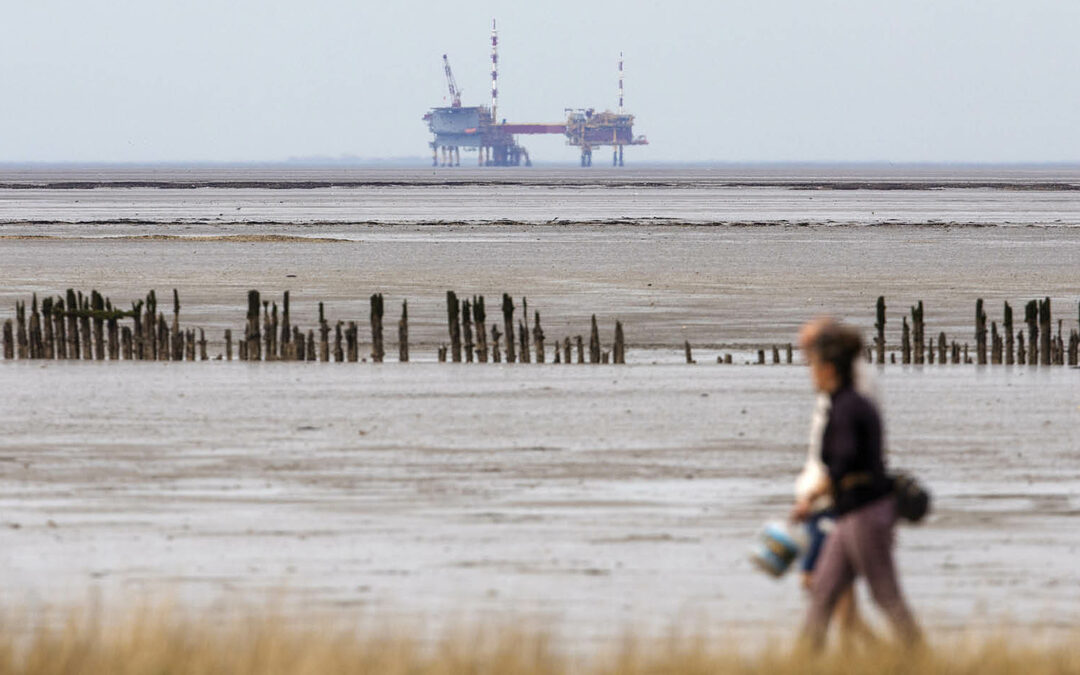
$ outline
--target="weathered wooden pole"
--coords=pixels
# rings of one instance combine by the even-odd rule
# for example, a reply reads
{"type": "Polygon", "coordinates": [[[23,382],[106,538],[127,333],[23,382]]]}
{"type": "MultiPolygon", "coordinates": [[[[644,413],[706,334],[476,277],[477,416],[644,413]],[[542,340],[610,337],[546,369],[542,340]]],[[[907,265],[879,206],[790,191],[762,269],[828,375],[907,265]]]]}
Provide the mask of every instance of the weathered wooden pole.
{"type": "Polygon", "coordinates": [[[199,359],[204,361],[208,360],[207,345],[207,341],[205,337],[204,329],[199,328],[199,339],[198,343],[199,349],[199,359]]]}
{"type": "Polygon", "coordinates": [[[270,325],[267,326],[267,361],[278,361],[278,327],[281,322],[278,317],[278,303],[270,302],[270,325]]]}
{"type": "Polygon", "coordinates": [[[79,359],[81,355],[79,344],[78,317],[78,306],[76,296],[73,289],[67,289],[66,293],[67,339],[67,358],[75,360],[79,359]]]}
{"type": "Polygon", "coordinates": [[[231,329],[226,329],[224,333],[225,349],[225,356],[227,361],[232,361],[232,336],[231,329]]]}
{"type": "Polygon", "coordinates": [[[911,340],[910,329],[907,321],[907,317],[902,317],[902,363],[906,365],[911,363],[911,340]]]}
{"type": "Polygon", "coordinates": [[[536,356],[536,362],[539,364],[545,363],[545,349],[544,345],[545,337],[544,333],[541,327],[540,316],[538,310],[535,314],[533,330],[533,339],[536,356]]]}
{"type": "Polygon", "coordinates": [[[295,351],[289,348],[292,341],[293,333],[290,323],[290,292],[287,290],[283,292],[283,299],[280,330],[280,352],[281,358],[288,360],[296,360],[295,351]]]}
{"type": "Polygon", "coordinates": [[[65,311],[63,298],[58,297],[53,305],[52,312],[52,318],[54,337],[54,351],[57,359],[66,360],[67,356],[67,342],[65,318],[64,315],[65,311]]]}
{"type": "Polygon", "coordinates": [[[383,328],[384,304],[383,294],[377,293],[370,296],[370,319],[372,339],[372,348],[371,357],[373,362],[380,363],[384,361],[385,354],[383,328]]]}
{"type": "Polygon", "coordinates": [[[283,361],[296,361],[299,356],[299,361],[303,361],[303,336],[298,326],[292,326],[289,330],[288,342],[282,342],[279,337],[279,342],[281,342],[281,356],[283,361]],[[298,341],[299,345],[300,353],[297,353],[298,341]]]}
{"type": "Polygon", "coordinates": [[[348,362],[358,362],[358,331],[356,321],[349,321],[345,332],[345,336],[347,348],[347,358],[348,362]]]}
{"type": "Polygon", "coordinates": [[[1026,355],[1024,333],[1023,329],[1022,330],[1017,331],[1017,365],[1026,365],[1026,355]]]}
{"type": "Polygon", "coordinates": [[[494,363],[501,363],[501,355],[499,343],[500,337],[500,333],[496,323],[492,323],[491,328],[491,341],[492,359],[494,363]]]}
{"type": "Polygon", "coordinates": [[[35,292],[32,297],[31,309],[29,321],[28,336],[28,347],[30,358],[35,359],[40,359],[43,355],[43,347],[41,343],[41,333],[36,294],[35,292]]]}
{"type": "Polygon", "coordinates": [[[505,293],[503,295],[502,308],[504,324],[504,338],[506,346],[506,363],[514,363],[516,360],[513,315],[515,309],[511,297],[505,293]]]}
{"type": "Polygon", "coordinates": [[[1012,309],[1008,302],[1004,302],[1004,316],[1003,320],[1004,338],[1004,361],[1006,365],[1014,365],[1014,336],[1013,313],[1012,309]]]}
{"type": "Polygon", "coordinates": [[[310,362],[316,361],[316,351],[314,335],[314,330],[309,328],[306,341],[306,360],[310,362]]]}
{"type": "MultiPolygon", "coordinates": [[[[143,358],[146,360],[157,360],[157,323],[156,292],[152,289],[147,295],[144,305],[143,323],[144,335],[144,351],[143,358]]],[[[69,300],[69,308],[72,306],[69,300]]]]}
{"type": "Polygon", "coordinates": [[[241,358],[245,360],[261,360],[260,352],[261,338],[259,331],[259,311],[261,304],[258,290],[249,290],[248,297],[247,327],[245,335],[247,345],[245,354],[241,358]]]}
{"type": "Polygon", "coordinates": [[[89,310],[92,312],[92,320],[93,342],[91,355],[94,360],[104,360],[104,325],[102,314],[104,311],[104,298],[95,290],[91,290],[89,310]]]}
{"type": "Polygon", "coordinates": [[[1027,325],[1027,338],[1028,354],[1027,365],[1037,365],[1039,357],[1039,314],[1038,301],[1032,300],[1025,305],[1025,321],[1027,325]]]}
{"type": "Polygon", "coordinates": [[[399,357],[399,362],[409,362],[409,346],[408,323],[407,301],[403,301],[401,317],[398,324],[398,335],[399,357]]]}
{"type": "Polygon", "coordinates": [[[260,347],[264,361],[274,361],[275,356],[272,350],[273,342],[273,328],[270,316],[269,301],[262,301],[262,343],[260,347]]]}
{"type": "Polygon", "coordinates": [[[991,365],[1000,365],[1002,362],[1002,339],[998,332],[997,324],[994,320],[991,324],[991,346],[990,361],[991,365]]]}
{"type": "Polygon", "coordinates": [[[55,344],[53,306],[53,299],[50,297],[45,297],[42,302],[41,314],[42,318],[43,338],[43,358],[51,360],[55,358],[55,344]]]}
{"type": "Polygon", "coordinates": [[[575,336],[577,356],[577,364],[584,364],[585,362],[584,343],[582,335],[575,336]]]}
{"type": "Polygon", "coordinates": [[[165,319],[164,313],[159,311],[158,318],[158,360],[167,361],[170,357],[170,339],[169,326],[165,319]]]}
{"type": "Polygon", "coordinates": [[[691,345],[688,340],[684,340],[684,350],[685,362],[688,364],[693,364],[697,362],[693,358],[691,345]]]}
{"type": "Polygon", "coordinates": [[[944,366],[947,362],[947,338],[945,332],[943,331],[939,333],[938,340],[938,349],[939,363],[944,366]]]}
{"type": "Polygon", "coordinates": [[[5,319],[3,326],[3,353],[4,359],[9,360],[15,358],[15,350],[13,330],[11,319],[5,319]]]}
{"type": "Polygon", "coordinates": [[[488,351],[486,329],[486,311],[484,303],[484,296],[473,296],[472,308],[473,322],[475,326],[476,340],[476,350],[477,358],[480,363],[486,363],[488,360],[488,351]]]}
{"type": "Polygon", "coordinates": [[[1073,330],[1070,333],[1068,347],[1068,366],[1078,366],[1078,358],[1080,358],[1080,332],[1073,330]]]}
{"type": "MultiPolygon", "coordinates": [[[[786,343],[786,364],[793,364],[793,345],[790,343],[786,343]]],[[[884,353],[881,354],[882,360],[880,363],[884,363],[884,353]]]]}
{"type": "Polygon", "coordinates": [[[779,349],[777,345],[772,345],[772,364],[776,365],[780,364],[780,358],[779,349]]]}
{"type": "Polygon", "coordinates": [[[450,341],[450,352],[453,363],[461,362],[461,331],[459,318],[460,310],[460,304],[454,291],[447,291],[446,295],[448,324],[448,329],[450,341]]]}
{"type": "Polygon", "coordinates": [[[933,365],[935,362],[935,349],[934,338],[935,337],[931,336],[928,341],[927,354],[927,360],[928,364],[933,365]]]}
{"type": "Polygon", "coordinates": [[[765,365],[765,351],[762,349],[757,349],[757,365],[765,365]]]}
{"type": "Polygon", "coordinates": [[[561,351],[559,347],[559,344],[556,340],[555,347],[553,350],[554,355],[553,360],[553,364],[562,364],[561,355],[561,351]]]}
{"type": "Polygon", "coordinates": [[[291,338],[288,347],[288,352],[291,360],[298,361],[303,361],[306,359],[305,342],[305,334],[300,330],[298,326],[293,325],[291,329],[291,338]]]}
{"type": "Polygon", "coordinates": [[[967,364],[971,363],[971,359],[969,357],[968,347],[968,343],[966,341],[963,345],[963,363],[967,364]]]}
{"type": "Polygon", "coordinates": [[[176,361],[183,360],[185,355],[185,335],[180,328],[179,315],[181,309],[178,296],[178,290],[174,288],[172,292],[173,294],[173,310],[171,330],[170,359],[176,361]]]}
{"type": "Polygon", "coordinates": [[[120,341],[118,321],[118,312],[111,306],[111,302],[106,301],[106,310],[108,317],[106,324],[108,345],[108,358],[111,360],[119,360],[120,356],[120,341]]]}
{"type": "Polygon", "coordinates": [[[885,337],[886,315],[886,305],[884,296],[879,296],[876,305],[876,318],[875,327],[877,334],[874,340],[877,356],[877,364],[885,364],[885,354],[886,344],[885,337]]]}
{"type": "Polygon", "coordinates": [[[90,308],[90,299],[77,292],[77,305],[79,309],[79,326],[81,335],[82,355],[83,360],[93,360],[93,336],[91,331],[90,308]]]}
{"type": "Polygon", "coordinates": [[[126,326],[121,327],[121,342],[122,358],[127,361],[133,360],[134,355],[132,333],[131,327],[126,326]]]}
{"type": "Polygon", "coordinates": [[[952,341],[951,346],[951,364],[957,364],[961,363],[960,354],[960,346],[956,341],[952,341]]]}
{"type": "Polygon", "coordinates": [[[464,359],[466,363],[472,363],[474,346],[473,342],[472,317],[472,305],[467,298],[461,301],[462,313],[462,322],[463,344],[464,359]]]}
{"type": "Polygon", "coordinates": [[[572,364],[572,349],[570,337],[566,336],[563,343],[563,364],[572,364]]]}
{"type": "Polygon", "coordinates": [[[1060,318],[1058,321],[1058,329],[1054,344],[1054,354],[1053,365],[1064,365],[1064,350],[1062,336],[1062,328],[1063,322],[1060,318]]]}
{"type": "Polygon", "coordinates": [[[591,318],[591,327],[589,349],[589,359],[591,364],[596,364],[600,363],[600,354],[601,350],[598,327],[595,313],[591,318]]]}
{"type": "Polygon", "coordinates": [[[330,358],[329,336],[330,330],[329,325],[325,317],[324,308],[324,302],[319,302],[319,331],[320,335],[319,346],[319,358],[320,362],[328,362],[330,358]]]}
{"type": "MultiPolygon", "coordinates": [[[[623,326],[617,319],[615,326],[615,330],[612,354],[614,364],[625,364],[625,347],[623,326]]],[[[558,353],[557,348],[555,353],[558,353]]]]}
{"type": "Polygon", "coordinates": [[[17,303],[16,309],[18,322],[19,336],[19,342],[21,349],[24,353],[23,358],[34,359],[39,358],[37,347],[34,338],[34,316],[36,313],[36,293],[34,293],[32,301],[29,321],[26,316],[26,307],[25,302],[17,303]]]}
{"type": "Polygon", "coordinates": [[[519,324],[519,328],[523,333],[523,339],[520,340],[520,350],[518,355],[520,362],[528,363],[531,362],[530,349],[530,340],[531,336],[529,324],[529,318],[527,298],[522,296],[522,319],[523,325],[519,324]]]}
{"type": "Polygon", "coordinates": [[[518,328],[518,337],[519,339],[518,350],[519,363],[531,363],[531,356],[528,341],[528,329],[526,325],[523,321],[519,321],[518,328]]]}
{"type": "Polygon", "coordinates": [[[345,361],[345,353],[343,347],[343,341],[342,330],[343,322],[339,320],[336,322],[334,332],[334,361],[339,363],[345,361]]]}
{"type": "Polygon", "coordinates": [[[25,304],[25,302],[16,301],[16,349],[18,360],[28,359],[30,355],[29,350],[29,342],[27,334],[25,304]]]}
{"type": "Polygon", "coordinates": [[[1048,296],[1043,300],[1038,301],[1038,314],[1040,330],[1040,365],[1052,365],[1052,355],[1051,351],[1052,333],[1051,308],[1050,298],[1048,296]]]}
{"type": "Polygon", "coordinates": [[[924,337],[924,312],[923,303],[920,299],[917,304],[911,308],[912,324],[913,361],[916,365],[920,365],[924,363],[925,350],[924,337]]]}
{"type": "Polygon", "coordinates": [[[987,317],[983,307],[984,303],[982,298],[978,298],[976,304],[975,329],[976,351],[976,356],[978,365],[987,365],[987,345],[986,343],[987,331],[986,325],[987,317]]]}
{"type": "Polygon", "coordinates": [[[438,362],[443,363],[447,362],[447,354],[448,348],[444,345],[439,345],[437,352],[437,356],[438,362]]]}

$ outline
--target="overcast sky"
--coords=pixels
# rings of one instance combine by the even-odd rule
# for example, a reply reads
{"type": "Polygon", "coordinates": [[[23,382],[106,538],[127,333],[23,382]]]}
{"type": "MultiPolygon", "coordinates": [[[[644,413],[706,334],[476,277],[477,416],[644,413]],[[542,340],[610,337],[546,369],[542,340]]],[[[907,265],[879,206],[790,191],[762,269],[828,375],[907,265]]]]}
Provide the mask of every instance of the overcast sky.
{"type": "MultiPolygon", "coordinates": [[[[949,162],[1080,161],[1080,3],[1076,0],[733,0],[630,2],[548,0],[544,2],[303,0],[8,0],[0,24],[0,161],[274,161],[297,157],[354,155],[369,158],[426,156],[429,136],[421,115],[447,100],[440,55],[448,53],[467,106],[488,103],[489,22],[496,16],[500,30],[500,116],[514,122],[560,122],[565,107],[615,107],[617,53],[626,52],[626,107],[637,116],[635,132],[648,135],[650,147],[629,149],[628,160],[711,161],[944,161],[949,162]]],[[[535,159],[577,162],[576,152],[557,137],[524,139],[535,159]]]]}

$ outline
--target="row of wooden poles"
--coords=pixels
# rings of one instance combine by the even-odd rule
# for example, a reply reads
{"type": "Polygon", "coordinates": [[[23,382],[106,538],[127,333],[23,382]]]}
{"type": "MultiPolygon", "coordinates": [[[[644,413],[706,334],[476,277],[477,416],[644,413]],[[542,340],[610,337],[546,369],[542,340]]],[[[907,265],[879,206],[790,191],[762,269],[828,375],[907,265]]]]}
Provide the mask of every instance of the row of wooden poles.
{"type": "MultiPolygon", "coordinates": [[[[3,355],[5,359],[160,360],[208,360],[205,330],[181,328],[179,294],[174,288],[171,323],[159,309],[155,291],[123,311],[95,290],[88,295],[68,289],[64,297],[32,298],[28,319],[26,302],[17,302],[15,323],[9,318],[3,324],[3,355]],[[131,318],[131,325],[120,325],[120,320],[131,318]]],[[[437,348],[438,361],[547,363],[549,354],[553,363],[625,363],[625,343],[622,323],[617,321],[611,350],[602,349],[596,315],[592,316],[587,351],[583,336],[565,337],[548,348],[538,310],[530,320],[527,300],[522,298],[522,316],[515,320],[516,305],[509,294],[502,295],[502,322],[487,323],[484,296],[461,299],[452,290],[446,293],[448,341],[437,348]]],[[[927,341],[923,301],[910,307],[910,318],[902,316],[899,356],[902,364],[946,363],[1071,365],[1080,364],[1080,331],[1071,330],[1066,345],[1061,318],[1055,336],[1049,297],[1025,304],[1025,329],[1015,329],[1012,306],[1005,301],[1000,332],[996,320],[989,323],[982,298],[975,303],[974,360],[967,342],[950,341],[944,330],[927,341]]],[[[261,360],[357,362],[359,356],[359,329],[356,321],[336,321],[332,328],[326,317],[323,303],[319,303],[318,335],[291,323],[289,292],[283,293],[282,304],[262,299],[258,290],[249,290],[247,319],[237,352],[239,360],[261,360]]],[[[379,293],[370,296],[371,361],[382,362],[385,356],[383,332],[384,299],[379,293]]],[[[877,299],[876,336],[867,351],[867,359],[884,365],[887,353],[885,297],[877,299]]],[[[408,304],[404,300],[398,326],[399,361],[409,362],[408,304]]],[[[233,359],[233,331],[224,330],[225,360],[233,359]]],[[[780,347],[772,346],[772,363],[781,364],[780,347]]],[[[687,363],[694,363],[690,343],[683,343],[687,363]]],[[[786,363],[792,363],[792,344],[784,345],[786,363]]],[[[766,350],[758,349],[757,364],[766,363],[766,350]]],[[[718,363],[732,363],[731,353],[717,358],[718,363]]],[[[888,353],[890,363],[897,363],[897,350],[888,353]]]]}
{"type": "MultiPolygon", "coordinates": [[[[935,364],[935,353],[939,364],[976,363],[980,365],[1062,365],[1077,366],[1080,355],[1080,331],[1071,330],[1066,344],[1063,335],[1062,320],[1058,318],[1056,335],[1054,334],[1050,298],[1027,301],[1025,307],[1026,341],[1024,329],[1015,329],[1012,306],[1004,301],[1001,332],[996,321],[991,321],[989,332],[987,328],[987,315],[983,298],[976,301],[974,323],[974,362],[969,352],[969,343],[949,339],[944,331],[938,333],[936,345],[933,335],[927,341],[922,300],[910,308],[911,324],[906,315],[902,317],[900,355],[902,364],[935,364]]],[[[884,296],[879,296],[876,309],[876,335],[867,355],[868,359],[883,365],[886,359],[886,306],[884,296]]],[[[889,354],[891,363],[896,363],[897,354],[894,350],[889,354]]],[[[1080,325],[1080,305],[1078,305],[1078,325],[1080,325]]]]}
{"type": "MultiPolygon", "coordinates": [[[[69,289],[64,297],[46,298],[40,304],[34,294],[28,319],[26,302],[17,302],[15,323],[9,318],[3,324],[3,355],[5,359],[92,360],[208,360],[205,330],[181,328],[179,293],[174,289],[171,323],[159,308],[154,290],[127,310],[120,310],[95,290],[88,295],[69,289]],[[131,325],[119,325],[122,319],[132,319],[131,325]]],[[[248,291],[248,311],[242,339],[237,342],[237,358],[247,361],[316,361],[355,362],[361,360],[358,322],[337,320],[332,327],[327,319],[323,302],[319,303],[318,328],[305,331],[291,323],[289,291],[284,292],[280,312],[277,302],[263,300],[258,290],[248,291]]],[[[527,300],[522,298],[522,317],[515,322],[516,305],[508,293],[502,296],[502,330],[497,322],[487,326],[484,296],[460,300],[454,291],[447,291],[448,342],[438,346],[438,361],[471,362],[546,363],[549,351],[537,310],[530,325],[527,300]]],[[[602,347],[596,315],[592,316],[587,352],[583,336],[567,337],[550,348],[550,360],[555,363],[575,363],[586,363],[625,363],[625,342],[622,322],[616,321],[613,342],[609,351],[602,347]]],[[[371,361],[381,362],[386,358],[383,331],[384,299],[381,293],[370,296],[371,361]]],[[[409,362],[408,303],[404,300],[398,325],[398,361],[409,362]]],[[[224,333],[224,360],[233,359],[233,334],[228,328],[224,333]]]]}

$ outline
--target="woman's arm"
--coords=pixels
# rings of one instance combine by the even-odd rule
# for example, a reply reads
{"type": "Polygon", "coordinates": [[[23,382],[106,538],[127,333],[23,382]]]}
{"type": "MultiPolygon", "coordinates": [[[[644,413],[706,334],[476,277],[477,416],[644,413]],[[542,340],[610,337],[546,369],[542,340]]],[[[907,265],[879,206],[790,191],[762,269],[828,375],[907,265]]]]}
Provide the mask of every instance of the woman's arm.
{"type": "Polygon", "coordinates": [[[831,489],[831,483],[826,473],[822,473],[819,478],[816,484],[810,487],[801,497],[797,499],[791,513],[792,520],[805,520],[811,512],[812,504],[820,497],[828,494],[831,489]]]}

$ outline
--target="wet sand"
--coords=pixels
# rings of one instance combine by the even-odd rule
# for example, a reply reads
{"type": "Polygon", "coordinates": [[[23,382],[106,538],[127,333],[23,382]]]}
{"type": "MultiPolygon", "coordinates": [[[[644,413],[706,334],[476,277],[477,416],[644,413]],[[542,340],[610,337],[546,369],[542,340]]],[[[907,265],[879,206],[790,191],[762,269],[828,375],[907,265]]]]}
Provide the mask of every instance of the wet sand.
{"type": "MultiPolygon", "coordinates": [[[[785,514],[792,477],[803,459],[810,396],[803,368],[648,366],[577,368],[502,367],[472,368],[426,364],[356,368],[278,364],[225,364],[204,368],[180,364],[0,364],[2,377],[15,386],[0,411],[0,504],[5,606],[80,603],[93,588],[104,601],[134,601],[166,593],[187,603],[257,604],[282,589],[305,610],[428,618],[436,624],[471,617],[519,616],[556,624],[577,640],[613,640],[628,626],[654,634],[675,625],[788,634],[796,628],[804,603],[793,577],[775,583],[752,568],[745,555],[761,522],[785,514]]],[[[881,374],[893,463],[926,477],[938,501],[928,525],[900,529],[899,561],[911,600],[928,626],[947,631],[980,630],[1010,619],[1029,628],[1069,631],[1080,618],[1080,586],[1075,559],[1080,542],[1080,467],[1073,456],[1080,442],[1080,382],[1074,369],[891,369],[881,374]]]]}
{"type": "Polygon", "coordinates": [[[483,294],[492,308],[504,292],[528,297],[530,310],[540,310],[549,341],[587,333],[590,314],[597,313],[608,341],[616,318],[624,322],[631,360],[642,347],[678,348],[685,339],[710,350],[790,342],[801,321],[830,312],[871,330],[877,295],[885,294],[890,310],[888,340],[899,346],[900,315],[919,300],[925,301],[928,335],[972,342],[975,299],[985,298],[990,319],[1000,321],[1004,300],[1022,314],[1022,303],[1035,297],[1051,296],[1056,317],[1063,318],[1065,334],[1076,325],[1080,295],[1080,228],[981,228],[794,226],[600,226],[572,225],[438,226],[345,224],[338,226],[262,225],[256,239],[248,226],[171,225],[152,226],[72,225],[44,231],[58,239],[0,239],[3,281],[0,287],[0,318],[12,316],[15,299],[62,292],[65,288],[97,289],[123,306],[155,288],[161,298],[180,289],[184,321],[206,329],[209,340],[217,346],[226,328],[241,330],[249,287],[268,293],[291,292],[293,320],[314,328],[318,301],[326,301],[330,319],[367,321],[367,297],[375,291],[385,293],[389,318],[398,316],[401,300],[408,299],[417,358],[433,358],[437,344],[446,341],[444,293],[483,294]],[[123,239],[100,239],[105,231],[123,239]],[[296,237],[320,237],[310,242],[296,237]]]}

